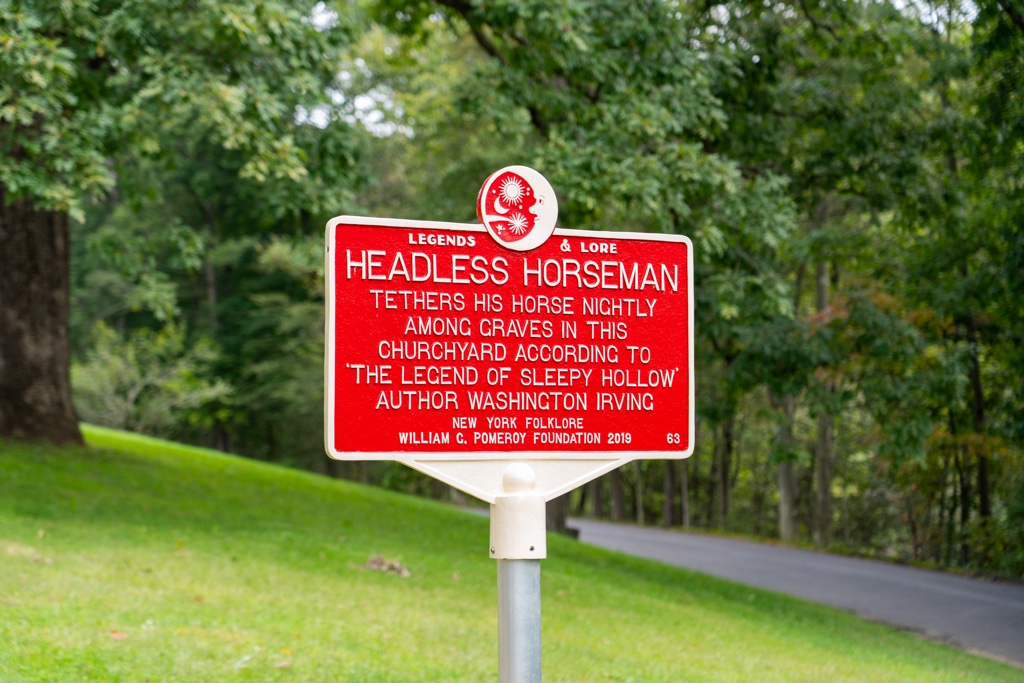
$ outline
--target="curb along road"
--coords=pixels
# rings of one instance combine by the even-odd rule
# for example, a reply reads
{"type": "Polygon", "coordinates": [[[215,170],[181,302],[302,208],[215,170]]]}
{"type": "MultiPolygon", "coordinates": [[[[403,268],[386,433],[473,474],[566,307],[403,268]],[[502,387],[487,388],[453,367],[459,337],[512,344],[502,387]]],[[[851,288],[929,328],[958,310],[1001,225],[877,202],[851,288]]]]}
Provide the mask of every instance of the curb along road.
{"type": "Polygon", "coordinates": [[[572,518],[568,525],[579,530],[581,542],[659,561],[843,609],[872,620],[919,632],[926,636],[1024,667],[1024,586],[992,582],[886,563],[740,540],[572,518]]]}

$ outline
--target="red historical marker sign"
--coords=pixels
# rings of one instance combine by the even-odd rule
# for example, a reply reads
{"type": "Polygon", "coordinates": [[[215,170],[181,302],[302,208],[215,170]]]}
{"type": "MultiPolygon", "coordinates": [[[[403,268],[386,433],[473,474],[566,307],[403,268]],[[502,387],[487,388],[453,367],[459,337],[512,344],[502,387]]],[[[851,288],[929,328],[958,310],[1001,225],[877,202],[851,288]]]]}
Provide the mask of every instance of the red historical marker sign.
{"type": "Polygon", "coordinates": [[[491,174],[477,198],[478,225],[345,217],[334,218],[326,228],[326,262],[325,447],[335,459],[395,459],[491,503],[489,555],[498,561],[500,680],[540,680],[540,560],[547,556],[545,502],[637,457],[683,458],[693,451],[694,421],[692,245],[684,236],[556,230],[557,200],[549,183],[533,169],[514,165],[491,174]]]}
{"type": "Polygon", "coordinates": [[[683,458],[692,452],[694,415],[692,244],[681,236],[554,229],[555,201],[549,185],[505,169],[484,183],[477,206],[483,225],[342,217],[332,219],[327,228],[326,450],[335,459],[397,459],[488,500],[500,470],[476,467],[470,463],[531,461],[547,493],[565,490],[637,457],[683,458]],[[561,461],[561,469],[542,466],[539,461],[561,461]]]}
{"type": "Polygon", "coordinates": [[[421,451],[453,454],[528,451],[642,452],[678,458],[690,449],[693,390],[691,264],[689,241],[683,238],[558,230],[545,245],[523,255],[500,247],[479,226],[342,218],[332,220],[328,232],[328,333],[328,448],[337,457],[388,458],[395,452],[421,451]]]}

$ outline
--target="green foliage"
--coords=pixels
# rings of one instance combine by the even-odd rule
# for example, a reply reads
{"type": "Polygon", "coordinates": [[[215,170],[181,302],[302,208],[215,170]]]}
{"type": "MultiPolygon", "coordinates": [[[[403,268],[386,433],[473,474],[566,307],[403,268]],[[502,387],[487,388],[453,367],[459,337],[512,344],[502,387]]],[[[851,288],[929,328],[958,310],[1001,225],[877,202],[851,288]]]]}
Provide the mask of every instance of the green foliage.
{"type": "Polygon", "coordinates": [[[201,2],[126,0],[117,2],[2,2],[0,30],[0,186],[7,201],[23,198],[33,210],[55,210],[73,215],[74,346],[83,359],[75,374],[84,413],[157,433],[186,430],[198,440],[246,422],[260,423],[265,405],[224,404],[225,387],[243,384],[240,369],[201,346],[191,351],[170,348],[186,339],[206,338],[217,348],[233,348],[242,342],[228,337],[253,308],[277,315],[276,287],[290,288],[307,300],[308,283],[284,273],[265,275],[256,254],[273,234],[308,235],[318,233],[325,220],[349,204],[362,181],[355,168],[364,136],[353,126],[353,101],[339,101],[346,50],[361,29],[358,8],[337,12],[316,1],[282,2],[278,0],[201,2]],[[97,322],[116,328],[134,354],[105,371],[97,363],[98,354],[116,358],[116,341],[97,322]],[[193,365],[194,382],[168,385],[169,377],[184,377],[178,364],[193,365]],[[146,356],[140,344],[157,341],[160,350],[146,356]],[[147,404],[132,396],[155,395],[147,404]],[[169,394],[182,391],[181,406],[169,394]]]}
{"type": "Polygon", "coordinates": [[[202,339],[188,344],[182,326],[170,323],[158,331],[143,329],[132,330],[125,339],[113,329],[101,322],[92,330],[93,345],[82,361],[71,365],[76,402],[81,418],[100,425],[158,435],[175,435],[187,427],[223,418],[230,409],[233,391],[225,382],[211,378],[209,369],[216,358],[216,350],[209,341],[202,339]]]}
{"type": "MultiPolygon", "coordinates": [[[[978,179],[979,201],[976,208],[980,215],[977,228],[982,231],[989,245],[983,254],[987,274],[983,296],[991,302],[1001,329],[993,344],[993,353],[1011,368],[1019,368],[1024,360],[1024,314],[1019,303],[1024,295],[1024,232],[1020,219],[1024,212],[1024,63],[1024,16],[1014,3],[983,2],[978,4],[978,13],[972,34],[977,113],[983,124],[982,133],[973,154],[977,162],[971,169],[978,179]]],[[[998,397],[1006,402],[997,423],[1000,431],[1019,443],[1024,442],[1024,421],[1017,418],[1024,413],[1024,387],[1015,381],[998,397]]]]}
{"type": "MultiPolygon", "coordinates": [[[[695,20],[677,7],[659,2],[538,2],[485,4],[378,2],[376,15],[388,26],[465,63],[462,80],[450,86],[458,115],[479,125],[469,134],[498,134],[495,143],[484,139],[485,149],[503,149],[505,140],[522,141],[509,157],[534,166],[550,179],[559,194],[560,223],[563,227],[685,233],[698,242],[695,292],[701,337],[698,364],[707,367],[706,352],[726,358],[730,368],[723,391],[701,395],[702,413],[729,420],[740,394],[755,382],[737,361],[789,305],[788,287],[775,267],[780,246],[793,231],[796,217],[786,178],[770,169],[756,174],[747,173],[736,160],[715,150],[715,140],[727,133],[726,108],[714,92],[716,83],[731,77],[736,57],[726,47],[708,43],[705,50],[690,49],[695,20]],[[467,56],[461,50],[470,36],[480,50],[467,56]]],[[[394,78],[395,96],[402,103],[407,91],[394,78]]]]}
{"type": "Polygon", "coordinates": [[[1007,466],[1008,475],[1004,484],[1007,491],[1008,509],[1007,514],[1008,522],[1005,527],[1007,536],[1006,543],[1006,551],[1000,558],[1001,570],[1011,575],[1018,576],[1024,576],[1024,473],[1024,468],[1007,466]]]}
{"type": "Polygon", "coordinates": [[[136,211],[124,204],[118,204],[112,208],[109,216],[92,231],[76,225],[75,236],[82,239],[78,246],[84,266],[80,285],[77,292],[76,320],[80,325],[127,314],[147,313],[161,324],[181,314],[177,288],[171,274],[193,274],[201,268],[205,244],[200,234],[181,223],[179,217],[162,215],[157,207],[145,205],[136,211]]]}
{"type": "MultiPolygon", "coordinates": [[[[997,500],[993,523],[957,520],[952,538],[941,528],[962,505],[971,520],[980,515],[982,464],[996,462],[998,435],[1020,434],[1020,306],[1012,303],[1022,268],[1018,116],[1020,33],[999,3],[946,4],[733,2],[719,5],[664,3],[468,3],[383,0],[374,4],[380,22],[398,36],[376,33],[364,77],[388,85],[394,125],[410,132],[374,143],[387,154],[387,189],[399,189],[400,201],[374,196],[374,206],[423,207],[416,214],[461,218],[439,197],[437,176],[460,179],[482,159],[477,147],[514,141],[518,155],[505,157],[540,167],[558,189],[563,226],[686,232],[696,244],[698,411],[705,446],[691,464],[693,518],[711,526],[723,510],[725,527],[764,530],[776,502],[773,466],[782,460],[796,464],[798,523],[815,528],[818,458],[818,416],[830,416],[837,433],[832,488],[846,547],[905,559],[920,555],[919,532],[939,540],[943,562],[973,562],[946,551],[977,526],[993,541],[1008,527],[1003,488],[987,486],[997,500]],[[961,432],[978,429],[979,454],[963,462],[963,480],[936,476],[936,435],[949,425],[961,432]],[[764,386],[777,412],[783,395],[797,400],[797,438],[781,445],[778,415],[752,411],[764,386]],[[732,485],[746,497],[728,509],[732,485]],[[406,176],[410,164],[426,173],[406,176]]],[[[656,467],[643,472],[644,495],[630,504],[655,516],[663,483],[656,467]]],[[[470,190],[444,187],[447,198],[470,190]]]]}
{"type": "Polygon", "coordinates": [[[102,192],[112,186],[112,179],[105,157],[105,140],[115,126],[105,106],[89,100],[93,84],[80,79],[78,60],[81,56],[60,35],[70,33],[77,39],[93,30],[95,26],[77,24],[85,4],[15,3],[5,1],[0,6],[0,73],[5,74],[0,87],[0,182],[14,195],[34,197],[44,207],[81,214],[80,195],[102,192]],[[65,29],[69,24],[73,27],[69,33],[65,29]]]}
{"type": "Polygon", "coordinates": [[[5,151],[0,180],[13,195],[29,197],[36,206],[82,214],[83,199],[113,186],[115,169],[123,188],[132,186],[130,171],[138,158],[168,158],[176,150],[169,133],[185,144],[206,143],[211,151],[241,155],[239,177],[261,183],[279,200],[321,177],[311,165],[323,162],[322,154],[309,150],[309,135],[294,124],[298,108],[309,110],[331,101],[326,89],[335,82],[340,51],[350,39],[352,27],[341,17],[330,27],[317,27],[310,18],[316,3],[288,4],[276,1],[196,3],[139,1],[121,4],[75,3],[3,3],[4,44],[0,54],[6,76],[0,95],[0,143],[5,151]]]}
{"type": "MultiPolygon", "coordinates": [[[[478,2],[388,0],[338,7],[271,0],[165,4],[143,0],[125,3],[2,3],[0,111],[0,180],[12,192],[86,218],[74,228],[76,348],[84,355],[98,320],[123,332],[124,345],[155,328],[213,341],[217,358],[189,361],[208,386],[231,386],[230,401],[172,413],[191,439],[266,458],[435,496],[444,490],[395,465],[337,466],[322,456],[322,224],[332,215],[349,212],[471,222],[476,190],[494,168],[521,162],[542,170],[558,192],[562,227],[683,233],[695,241],[699,441],[689,468],[691,518],[701,525],[772,536],[777,520],[779,463],[793,465],[800,533],[821,527],[814,499],[830,493],[836,540],[847,550],[982,569],[1016,568],[1018,480],[1024,429],[1024,308],[1024,243],[1019,216],[1024,215],[1024,33],[1004,3],[734,2],[715,5],[641,0],[478,2]],[[831,482],[818,483],[820,415],[835,424],[831,482]]],[[[626,473],[628,502],[651,520],[662,515],[664,469],[651,464],[626,473]]],[[[175,366],[174,354],[151,365],[175,366]]]]}
{"type": "Polygon", "coordinates": [[[534,141],[527,119],[520,110],[492,107],[490,94],[472,91],[466,84],[474,70],[487,60],[477,52],[473,37],[455,34],[442,22],[426,22],[420,25],[416,40],[402,40],[378,26],[367,32],[354,50],[359,56],[351,66],[353,77],[352,89],[389,104],[381,125],[393,127],[393,133],[376,135],[371,144],[374,151],[366,160],[371,176],[370,187],[360,198],[360,208],[370,214],[420,219],[470,221],[475,219],[475,197],[482,179],[514,159],[527,159],[534,141]]]}
{"type": "Polygon", "coordinates": [[[234,447],[250,455],[306,467],[317,466],[324,461],[322,438],[323,403],[324,305],[324,271],[322,237],[309,238],[273,238],[266,243],[252,244],[245,248],[251,263],[244,289],[236,292],[224,304],[225,310],[238,312],[222,321],[218,332],[224,344],[217,366],[219,376],[229,377],[236,392],[237,411],[228,425],[235,436],[234,447]]]}

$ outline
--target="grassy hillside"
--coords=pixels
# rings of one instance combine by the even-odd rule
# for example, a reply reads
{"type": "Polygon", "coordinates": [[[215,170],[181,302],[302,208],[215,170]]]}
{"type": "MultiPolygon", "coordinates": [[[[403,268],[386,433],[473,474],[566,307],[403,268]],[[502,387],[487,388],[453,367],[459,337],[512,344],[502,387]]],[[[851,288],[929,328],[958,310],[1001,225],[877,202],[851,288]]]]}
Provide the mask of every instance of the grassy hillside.
{"type": "MultiPolygon", "coordinates": [[[[11,683],[50,681],[188,681],[376,681],[497,681],[496,570],[487,553],[488,525],[484,518],[430,502],[109,430],[88,429],[89,449],[64,449],[0,442],[0,681],[11,683]],[[407,577],[366,567],[374,555],[396,561],[411,574],[407,577]]],[[[850,681],[905,682],[1022,681],[1022,672],[824,608],[552,537],[543,567],[544,681],[850,681]]]]}

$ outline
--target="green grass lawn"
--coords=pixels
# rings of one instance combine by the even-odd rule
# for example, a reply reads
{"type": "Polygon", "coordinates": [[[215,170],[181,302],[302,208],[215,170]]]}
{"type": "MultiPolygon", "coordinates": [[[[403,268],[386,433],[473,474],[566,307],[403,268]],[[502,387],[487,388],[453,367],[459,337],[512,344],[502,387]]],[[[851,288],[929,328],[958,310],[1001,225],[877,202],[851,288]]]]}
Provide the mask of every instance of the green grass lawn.
{"type": "MultiPolygon", "coordinates": [[[[0,682],[36,682],[407,681],[497,681],[496,567],[488,557],[488,522],[485,518],[432,502],[110,430],[88,428],[89,449],[62,449],[0,441],[0,682]],[[400,562],[412,575],[405,577],[365,567],[377,555],[400,562]]],[[[545,681],[755,681],[860,682],[1023,681],[1024,672],[825,608],[552,537],[542,571],[545,681]]]]}

